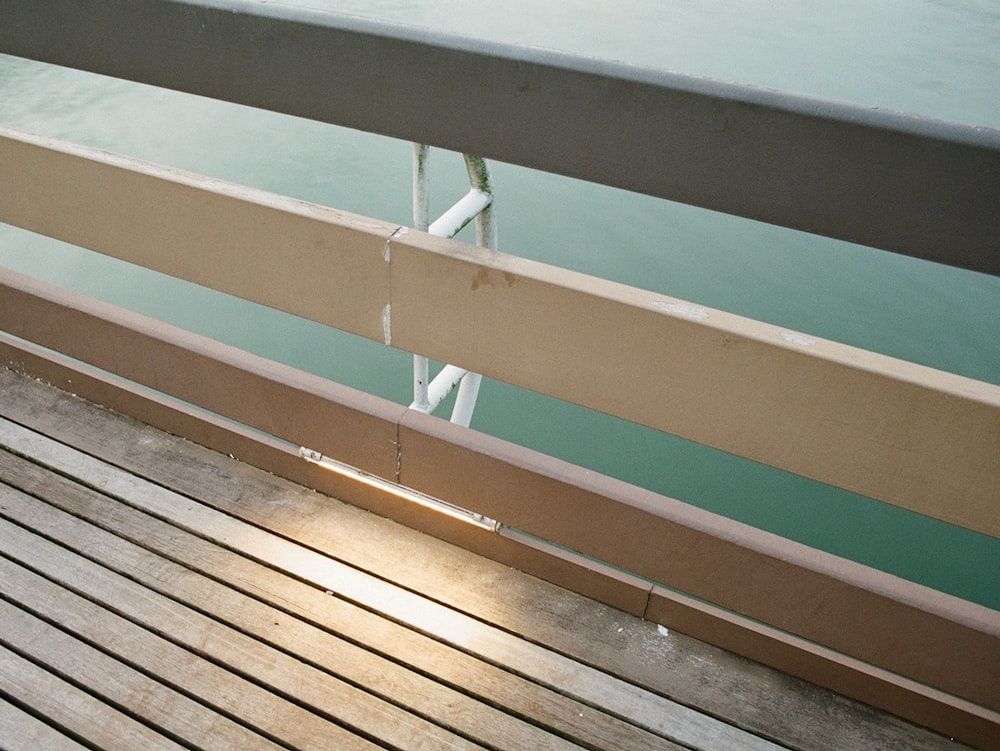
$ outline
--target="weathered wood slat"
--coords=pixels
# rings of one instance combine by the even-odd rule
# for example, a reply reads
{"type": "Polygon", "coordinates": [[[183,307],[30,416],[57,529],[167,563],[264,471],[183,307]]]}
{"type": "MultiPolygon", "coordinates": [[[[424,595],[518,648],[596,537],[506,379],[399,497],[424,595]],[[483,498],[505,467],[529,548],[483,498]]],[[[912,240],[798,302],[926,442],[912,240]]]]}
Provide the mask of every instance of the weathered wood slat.
{"type": "Polygon", "coordinates": [[[5,751],[38,751],[42,749],[49,751],[86,751],[86,748],[49,725],[5,700],[0,697],[0,738],[5,751]]]}
{"type": "MultiPolygon", "coordinates": [[[[11,466],[8,453],[0,453],[0,471],[10,484],[31,484],[35,494],[113,533],[85,526],[28,498],[5,496],[5,515],[28,523],[51,538],[71,538],[80,549],[101,549],[101,563],[156,590],[194,606],[329,671],[372,687],[375,691],[485,743],[496,737],[520,748],[564,748],[565,742],[538,729],[550,728],[562,736],[605,749],[678,749],[674,745],[588,705],[577,702],[368,612],[249,561],[57,477],[39,478],[35,465],[11,466]],[[464,692],[451,691],[407,671],[395,663],[412,666],[420,672],[464,692]],[[281,609],[265,608],[259,602],[235,595],[236,587],[281,609]],[[488,705],[531,719],[530,727],[488,705]],[[363,644],[365,649],[389,656],[393,663],[374,657],[351,643],[363,644]],[[225,581],[225,586],[195,573],[192,568],[225,581]],[[184,566],[159,557],[143,547],[184,562],[184,566]],[[343,635],[349,642],[337,641],[327,630],[343,635]],[[311,623],[288,618],[289,612],[311,623]],[[143,549],[124,540],[140,542],[143,549]]],[[[773,745],[697,713],[661,701],[662,714],[650,723],[692,741],[693,729],[677,728],[677,723],[700,724],[699,740],[737,743],[745,748],[774,749],[773,745]]]]}
{"type": "MultiPolygon", "coordinates": [[[[182,531],[120,508],[98,496],[50,475],[49,487],[31,466],[12,466],[9,454],[0,454],[0,469],[11,484],[32,484],[35,492],[83,517],[152,548],[169,547],[168,556],[183,555],[186,563],[210,573],[212,568],[258,597],[266,597],[287,610],[298,600],[300,609],[322,626],[346,629],[351,638],[406,663],[490,702],[501,705],[559,733],[602,748],[677,748],[634,726],[464,654],[321,594],[319,590],[265,575],[267,568],[250,566],[205,544],[182,545],[182,531]],[[343,611],[335,623],[319,617],[337,609],[343,611]]],[[[432,684],[408,688],[406,678],[395,665],[376,662],[366,669],[351,663],[373,663],[344,644],[332,644],[329,635],[306,628],[279,612],[255,613],[257,603],[238,601],[226,608],[223,601],[234,599],[227,591],[175,564],[158,558],[101,531],[81,529],[73,517],[53,518],[53,514],[28,498],[7,494],[4,515],[32,525],[49,537],[69,539],[84,549],[101,549],[101,562],[176,598],[188,598],[203,610],[265,640],[269,640],[355,682],[377,682],[377,688],[417,711],[429,714],[447,706],[447,715],[438,719],[471,735],[487,731],[487,737],[502,737],[520,746],[538,748],[561,747],[561,742],[500,720],[490,707],[467,707],[463,696],[439,690],[432,684]],[[197,592],[185,591],[184,580],[196,579],[197,592]]],[[[634,692],[640,700],[634,710],[647,726],[676,738],[738,742],[746,748],[773,749],[774,745],[642,691],[634,692]]],[[[596,702],[606,690],[618,688],[618,682],[589,669],[591,681],[590,700],[596,702]]],[[[502,665],[508,651],[495,641],[478,646],[479,652],[502,665]]],[[[411,600],[396,612],[400,615],[418,610],[411,600]]],[[[559,667],[555,666],[547,679],[558,687],[559,667]]],[[[545,657],[544,650],[528,646],[535,655],[545,657]]],[[[555,658],[560,666],[571,664],[563,658],[555,658]]],[[[440,638],[448,639],[448,632],[436,631],[440,638]]]]}
{"type": "Polygon", "coordinates": [[[3,626],[2,642],[51,672],[61,675],[75,684],[85,686],[88,692],[121,710],[129,712],[166,734],[198,748],[211,748],[220,751],[280,751],[285,748],[195,701],[45,622],[8,602],[0,601],[0,622],[3,626]]]}
{"type": "MultiPolygon", "coordinates": [[[[845,670],[837,658],[837,650],[910,678],[993,707],[997,698],[990,679],[1000,670],[1000,660],[992,659],[984,667],[982,654],[996,655],[997,616],[994,612],[766,535],[733,523],[721,524],[713,517],[667,499],[652,499],[640,493],[635,506],[622,504],[615,522],[629,516],[633,528],[656,529],[669,537],[675,556],[658,555],[656,546],[634,546],[665,575],[668,586],[690,583],[693,589],[681,589],[742,613],[769,617],[766,623],[803,629],[822,645],[834,648],[802,671],[807,677],[818,671],[820,680],[834,678],[834,686],[877,703],[882,677],[868,676],[870,683],[845,682],[837,676],[845,670]],[[817,610],[789,608],[787,604],[805,598],[817,604],[817,610]],[[985,670],[955,670],[956,664],[977,664],[985,670]],[[855,610],[872,614],[870,618],[857,620],[855,610]],[[907,649],[899,648],[901,637],[907,640],[907,649]],[[767,587],[756,586],[762,576],[767,587]]],[[[588,520],[618,504],[587,490],[560,486],[561,479],[514,472],[514,478],[528,485],[509,495],[515,503],[539,509],[529,493],[568,492],[562,513],[574,504],[577,528],[588,528],[588,536],[602,532],[588,520]]],[[[494,488],[503,486],[492,473],[512,469],[493,460],[489,445],[478,452],[474,447],[444,446],[469,462],[478,462],[476,472],[461,468],[482,486],[486,477],[494,488]]],[[[927,698],[911,680],[902,690],[902,699],[887,705],[917,721],[926,714],[920,708],[927,698]]],[[[454,427],[444,422],[441,427],[426,428],[425,442],[434,443],[434,431],[454,427]]],[[[787,658],[782,663],[794,671],[801,661],[787,658]]],[[[434,461],[441,460],[440,445],[434,461]]]]}
{"type": "Polygon", "coordinates": [[[168,677],[175,688],[202,701],[221,713],[238,719],[268,736],[282,739],[299,750],[324,751],[332,745],[352,751],[374,751],[375,745],[237,675],[195,655],[165,639],[117,616],[84,598],[6,559],[0,559],[0,588],[10,599],[33,605],[33,611],[84,640],[113,647],[117,656],[140,669],[151,674],[168,677]]]}
{"type": "MultiPolygon", "coordinates": [[[[845,700],[672,632],[664,636],[652,625],[622,615],[578,596],[453,548],[442,556],[440,543],[358,510],[344,506],[269,475],[123,419],[22,378],[4,381],[5,410],[42,426],[45,431],[66,441],[100,448],[106,459],[151,477],[155,482],[211,498],[235,514],[251,514],[254,524],[270,525],[319,548],[333,549],[381,577],[395,578],[412,588],[516,632],[668,694],[806,749],[838,749],[844,747],[940,749],[941,739],[893,719],[854,708],[845,700]],[[362,538],[371,544],[357,545],[362,538]]],[[[528,654],[526,670],[535,669],[528,654]]]]}
{"type": "MultiPolygon", "coordinates": [[[[24,658],[0,645],[0,680],[6,691],[13,693],[24,703],[48,718],[55,724],[75,736],[102,749],[142,749],[152,751],[184,751],[183,747],[24,658]]],[[[7,562],[0,558],[0,567],[7,562]]]]}
{"type": "MultiPolygon", "coordinates": [[[[406,670],[285,613],[238,594],[227,588],[95,528],[82,528],[79,521],[42,509],[25,499],[25,508],[8,514],[31,518],[35,526],[47,536],[73,540],[73,544],[86,549],[100,549],[102,562],[156,589],[156,581],[164,582],[161,588],[173,597],[201,610],[331,673],[337,673],[354,682],[361,682],[371,691],[488,745],[497,739],[518,748],[565,749],[578,747],[535,726],[556,724],[560,732],[583,743],[607,749],[668,749],[676,751],[679,747],[609,717],[590,707],[550,697],[546,708],[544,692],[533,690],[519,708],[523,716],[530,717],[530,724],[406,670]],[[561,722],[557,712],[561,705],[564,716],[561,722]],[[543,698],[538,707],[530,700],[543,698]]],[[[297,595],[283,585],[270,595],[279,601],[291,602],[297,595]]],[[[243,580],[244,568],[237,566],[225,575],[243,580]]],[[[461,683],[462,677],[474,677],[471,673],[453,676],[455,687],[468,688],[461,683]]],[[[259,585],[251,579],[245,585],[257,590],[259,585]]],[[[482,698],[500,703],[500,696],[482,698]]],[[[8,508],[19,500],[7,498],[8,508]]]]}
{"type": "Polygon", "coordinates": [[[270,649],[251,637],[151,591],[92,562],[9,523],[0,523],[0,538],[8,555],[93,601],[115,610],[138,625],[155,632],[187,650],[213,661],[351,730],[401,748],[416,747],[428,749],[480,749],[479,745],[469,742],[426,721],[282,652],[270,649]]]}
{"type": "MultiPolygon", "coordinates": [[[[579,663],[373,577],[208,508],[191,503],[169,491],[129,474],[124,474],[74,450],[6,424],[2,442],[108,493],[119,497],[186,530],[225,545],[237,545],[246,554],[403,623],[416,630],[435,635],[456,648],[470,651],[481,659],[503,666],[545,686],[659,732],[696,741],[702,728],[712,731],[713,724],[647,691],[579,663]]],[[[770,744],[722,725],[713,731],[762,748],[770,744]]]]}

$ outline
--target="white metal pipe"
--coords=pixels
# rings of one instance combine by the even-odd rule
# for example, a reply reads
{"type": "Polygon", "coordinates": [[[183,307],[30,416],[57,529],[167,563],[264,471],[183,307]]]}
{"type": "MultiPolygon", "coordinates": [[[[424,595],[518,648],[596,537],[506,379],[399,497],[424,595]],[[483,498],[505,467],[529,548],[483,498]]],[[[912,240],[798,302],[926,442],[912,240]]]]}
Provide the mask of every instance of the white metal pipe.
{"type": "MultiPolygon", "coordinates": [[[[412,143],[412,211],[414,228],[421,231],[427,231],[429,219],[429,184],[428,165],[429,147],[424,144],[412,143]]],[[[428,394],[429,370],[428,358],[414,354],[413,361],[413,408],[429,413],[428,394]]]]}
{"type": "Polygon", "coordinates": [[[489,206],[493,198],[488,194],[474,187],[469,192],[429,226],[428,232],[439,237],[451,238],[489,206]]]}
{"type": "MultiPolygon", "coordinates": [[[[479,246],[493,249],[497,247],[495,214],[493,208],[493,191],[488,165],[481,157],[467,154],[463,155],[470,183],[470,191],[432,224],[428,225],[429,200],[428,165],[429,147],[421,144],[413,144],[413,215],[415,228],[442,237],[452,238],[472,220],[476,219],[476,241],[479,246]]],[[[428,359],[415,354],[413,361],[413,379],[414,397],[410,408],[431,414],[458,384],[459,388],[451,418],[451,422],[468,427],[471,422],[481,382],[481,376],[448,364],[430,383],[428,359]]]]}
{"type": "Polygon", "coordinates": [[[415,401],[409,407],[424,412],[431,413],[444,401],[454,388],[463,378],[467,374],[468,370],[452,365],[446,365],[428,385],[426,404],[420,405],[415,401]]]}
{"type": "Polygon", "coordinates": [[[462,379],[453,409],[451,418],[451,422],[469,428],[475,407],[482,377],[480,374],[470,372],[462,379]]]}
{"type": "Polygon", "coordinates": [[[428,400],[431,413],[443,402],[468,372],[466,369],[451,365],[445,365],[435,378],[431,382],[428,389],[428,400]]]}
{"type": "MultiPolygon", "coordinates": [[[[463,154],[470,183],[473,189],[490,196],[490,201],[476,217],[476,241],[479,246],[494,250],[498,248],[495,204],[492,199],[494,191],[487,161],[481,157],[469,154],[463,154]]],[[[481,374],[469,373],[461,382],[451,417],[451,422],[469,427],[477,401],[482,378],[481,374]]]]}
{"type": "Polygon", "coordinates": [[[416,230],[427,231],[429,220],[429,192],[428,159],[429,147],[423,144],[413,143],[412,168],[412,203],[413,225],[416,230]]]}
{"type": "Polygon", "coordinates": [[[495,209],[492,202],[476,217],[477,243],[480,247],[497,250],[497,225],[495,217],[495,209]]]}
{"type": "Polygon", "coordinates": [[[413,357],[413,395],[414,393],[412,408],[425,412],[431,412],[428,399],[429,363],[428,358],[415,354],[413,357]]]}
{"type": "MultiPolygon", "coordinates": [[[[463,154],[470,183],[473,189],[479,190],[492,198],[494,194],[490,171],[486,160],[481,157],[469,154],[463,154]]],[[[491,199],[490,204],[483,209],[476,217],[477,245],[494,250],[498,249],[497,240],[497,228],[495,207],[491,199]]]]}

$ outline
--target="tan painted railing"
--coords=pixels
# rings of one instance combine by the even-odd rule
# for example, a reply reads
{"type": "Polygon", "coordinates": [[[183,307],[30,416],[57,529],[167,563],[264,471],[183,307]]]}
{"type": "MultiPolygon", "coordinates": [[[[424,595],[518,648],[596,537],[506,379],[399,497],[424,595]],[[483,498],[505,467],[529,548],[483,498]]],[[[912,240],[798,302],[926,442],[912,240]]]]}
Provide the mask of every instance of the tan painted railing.
{"type": "Polygon", "coordinates": [[[0,159],[6,170],[0,217],[8,223],[388,344],[604,412],[993,536],[1000,536],[997,496],[1000,476],[1000,387],[939,371],[558,268],[438,238],[384,222],[7,129],[0,129],[0,159]],[[630,388],[619,388],[621,371],[629,374],[630,388]]]}
{"type": "MultiPolygon", "coordinates": [[[[1000,433],[1000,388],[621,285],[288,198],[2,127],[0,157],[5,173],[0,220],[411,351],[416,350],[524,386],[857,491],[988,534],[999,532],[994,508],[1000,433]],[[629,390],[616,389],[615,375],[590,364],[609,361],[631,374],[629,390]],[[443,295],[451,301],[447,313],[433,302],[443,295]]],[[[1,284],[0,325],[11,333],[379,475],[408,485],[617,567],[621,573],[574,561],[602,580],[598,596],[911,717],[946,712],[939,726],[994,729],[999,661],[1000,617],[996,613],[725,521],[652,493],[577,479],[560,464],[494,445],[459,427],[427,425],[428,416],[309,384],[294,385],[301,375],[223,352],[195,337],[165,333],[154,325],[6,273],[1,284]],[[627,591],[640,593],[643,602],[630,608],[627,591]]],[[[8,362],[30,362],[33,355],[7,339],[0,344],[8,362]]],[[[407,512],[363,497],[361,504],[405,519],[407,512]]],[[[334,485],[331,492],[350,498],[351,490],[334,485]]],[[[85,377],[65,376],[75,390],[85,377]]]]}

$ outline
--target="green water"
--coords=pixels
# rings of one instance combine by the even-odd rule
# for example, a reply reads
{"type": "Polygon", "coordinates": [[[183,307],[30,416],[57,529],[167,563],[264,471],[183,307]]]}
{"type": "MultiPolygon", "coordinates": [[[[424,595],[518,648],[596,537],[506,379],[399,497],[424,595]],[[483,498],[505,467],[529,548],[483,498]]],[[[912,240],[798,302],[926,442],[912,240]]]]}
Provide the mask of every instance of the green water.
{"type": "MultiPolygon", "coordinates": [[[[1000,280],[501,164],[495,164],[501,249],[986,381],[1000,382],[1000,280]]],[[[990,2],[742,2],[621,0],[615,3],[443,2],[297,2],[509,42],[528,44],[1000,128],[1000,4],[990,2]]],[[[1000,610],[1000,542],[497,382],[485,381],[473,427],[1000,610]]],[[[397,141],[0,56],[0,121],[404,224],[409,223],[409,145],[397,141]]],[[[0,225],[0,263],[400,402],[410,399],[410,362],[407,354],[0,225]]],[[[457,155],[432,155],[432,200],[438,212],[464,192],[464,170],[457,155]]]]}

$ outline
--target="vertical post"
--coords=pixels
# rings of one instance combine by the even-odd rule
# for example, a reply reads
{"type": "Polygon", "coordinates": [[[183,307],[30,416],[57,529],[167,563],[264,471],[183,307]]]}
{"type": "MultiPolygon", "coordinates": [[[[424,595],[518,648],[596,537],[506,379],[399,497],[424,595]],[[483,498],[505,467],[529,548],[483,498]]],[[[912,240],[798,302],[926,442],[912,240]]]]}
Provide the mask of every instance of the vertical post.
{"type": "Polygon", "coordinates": [[[450,421],[469,428],[476,404],[482,378],[481,374],[469,372],[461,380],[458,390],[450,421]]]}
{"type": "Polygon", "coordinates": [[[429,226],[429,200],[428,159],[429,149],[428,145],[413,143],[412,148],[412,209],[414,228],[420,231],[426,232],[429,226]]]}
{"type": "MultiPolygon", "coordinates": [[[[449,237],[461,229],[475,212],[477,245],[495,250],[497,246],[497,234],[493,201],[493,191],[489,170],[485,159],[465,153],[464,158],[471,188],[468,194],[435,223],[435,234],[449,237]]],[[[412,147],[412,172],[413,223],[415,230],[426,231],[430,230],[429,211],[428,146],[414,143],[412,147]]],[[[429,364],[426,357],[413,354],[413,401],[409,407],[431,413],[443,397],[437,389],[432,404],[431,387],[440,385],[450,391],[452,386],[443,382],[447,371],[454,366],[448,366],[431,383],[429,379],[429,364]]],[[[460,380],[450,422],[468,427],[471,421],[482,379],[481,374],[465,373],[460,380]]]]}
{"type": "MultiPolygon", "coordinates": [[[[414,228],[421,231],[427,231],[429,224],[429,185],[427,168],[429,147],[427,145],[414,143],[412,147],[412,208],[414,228]]],[[[413,403],[418,410],[427,411],[428,405],[429,363],[426,357],[414,353],[413,358],[413,403]]]]}
{"type": "Polygon", "coordinates": [[[498,249],[497,240],[497,231],[491,177],[487,163],[482,157],[463,154],[471,186],[491,197],[489,205],[476,216],[477,245],[494,250],[498,249]]]}
{"type": "MultiPolygon", "coordinates": [[[[493,188],[487,162],[481,157],[463,154],[471,186],[490,196],[491,200],[488,206],[476,216],[476,244],[493,250],[497,250],[497,229],[493,197],[493,188]]],[[[470,423],[477,400],[482,378],[481,374],[469,372],[461,381],[450,421],[468,427],[470,423]]]]}

